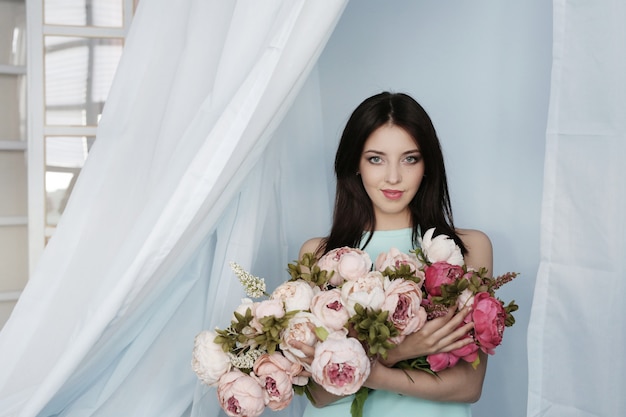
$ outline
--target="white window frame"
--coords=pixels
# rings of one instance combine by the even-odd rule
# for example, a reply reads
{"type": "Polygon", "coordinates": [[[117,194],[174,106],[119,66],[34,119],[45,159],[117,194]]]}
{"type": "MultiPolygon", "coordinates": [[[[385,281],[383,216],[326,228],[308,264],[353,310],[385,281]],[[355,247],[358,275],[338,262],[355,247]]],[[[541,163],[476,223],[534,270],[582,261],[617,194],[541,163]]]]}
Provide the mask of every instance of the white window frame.
{"type": "Polygon", "coordinates": [[[53,35],[107,38],[126,38],[134,12],[135,0],[113,0],[123,2],[124,22],[122,28],[82,27],[43,24],[43,9],[45,0],[26,0],[27,28],[27,130],[28,192],[28,244],[29,276],[33,272],[45,248],[46,226],[45,155],[44,137],[53,135],[84,136],[96,136],[97,127],[55,126],[46,126],[44,114],[45,101],[44,92],[44,36],[53,35]]]}

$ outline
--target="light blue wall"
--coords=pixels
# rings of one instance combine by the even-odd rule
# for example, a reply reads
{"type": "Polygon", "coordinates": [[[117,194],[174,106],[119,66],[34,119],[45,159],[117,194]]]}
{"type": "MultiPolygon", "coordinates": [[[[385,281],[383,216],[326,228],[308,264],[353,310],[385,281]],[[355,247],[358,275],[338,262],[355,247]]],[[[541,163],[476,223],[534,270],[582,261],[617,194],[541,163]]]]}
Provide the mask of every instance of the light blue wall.
{"type": "MultiPolygon", "coordinates": [[[[481,417],[521,417],[526,415],[527,385],[527,363],[526,332],[532,300],[532,293],[539,260],[539,240],[545,134],[549,94],[552,38],[552,2],[547,0],[391,0],[351,0],[319,61],[319,76],[326,138],[337,138],[349,114],[362,99],[381,90],[405,91],[416,98],[430,112],[443,145],[457,226],[481,229],[491,237],[494,249],[496,275],[514,269],[522,274],[518,279],[501,290],[500,295],[507,301],[514,298],[520,306],[515,327],[506,330],[504,343],[490,360],[482,398],[474,407],[474,415],[481,417]]],[[[330,149],[328,159],[333,159],[334,149],[330,149]]]]}

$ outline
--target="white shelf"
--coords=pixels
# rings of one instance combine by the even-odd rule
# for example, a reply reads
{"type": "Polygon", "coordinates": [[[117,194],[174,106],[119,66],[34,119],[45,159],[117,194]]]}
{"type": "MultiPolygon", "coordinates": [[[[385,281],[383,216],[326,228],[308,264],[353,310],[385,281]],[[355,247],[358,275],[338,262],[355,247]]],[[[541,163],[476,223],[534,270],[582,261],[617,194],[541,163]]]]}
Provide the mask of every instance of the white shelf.
{"type": "Polygon", "coordinates": [[[0,64],[0,74],[9,75],[25,75],[26,73],[26,66],[20,65],[14,65],[0,64]]]}
{"type": "Polygon", "coordinates": [[[28,223],[28,217],[26,216],[0,216],[0,227],[5,226],[18,226],[27,225],[28,223]]]}
{"type": "Polygon", "coordinates": [[[27,143],[26,141],[14,140],[0,140],[0,151],[25,151],[27,148],[27,143]]]}

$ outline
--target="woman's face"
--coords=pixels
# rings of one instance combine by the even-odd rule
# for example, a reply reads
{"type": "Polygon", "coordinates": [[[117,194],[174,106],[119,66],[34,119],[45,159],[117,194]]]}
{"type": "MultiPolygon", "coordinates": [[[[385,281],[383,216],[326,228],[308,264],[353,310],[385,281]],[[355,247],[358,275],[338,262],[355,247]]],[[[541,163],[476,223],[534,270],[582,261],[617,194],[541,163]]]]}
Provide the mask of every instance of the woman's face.
{"type": "Polygon", "coordinates": [[[409,227],[411,217],[408,205],[419,189],[425,170],[425,165],[419,148],[415,141],[403,128],[390,124],[386,124],[375,130],[365,142],[359,165],[359,171],[365,189],[373,204],[376,221],[377,229],[391,229],[409,227]]]}

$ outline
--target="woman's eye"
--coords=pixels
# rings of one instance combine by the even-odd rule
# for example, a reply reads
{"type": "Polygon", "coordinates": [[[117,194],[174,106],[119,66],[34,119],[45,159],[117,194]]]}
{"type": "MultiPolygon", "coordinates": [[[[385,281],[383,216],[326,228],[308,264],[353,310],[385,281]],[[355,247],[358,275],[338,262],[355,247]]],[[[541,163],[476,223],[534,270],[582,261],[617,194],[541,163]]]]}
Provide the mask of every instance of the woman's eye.
{"type": "Polygon", "coordinates": [[[411,164],[415,164],[420,162],[421,158],[420,156],[407,156],[405,160],[407,163],[411,164]]]}
{"type": "Polygon", "coordinates": [[[372,156],[368,158],[369,162],[375,164],[379,164],[383,161],[382,160],[379,156],[372,156]]]}

